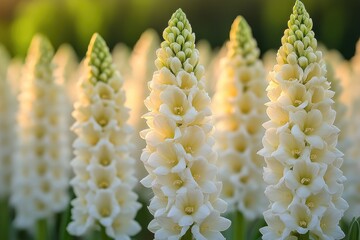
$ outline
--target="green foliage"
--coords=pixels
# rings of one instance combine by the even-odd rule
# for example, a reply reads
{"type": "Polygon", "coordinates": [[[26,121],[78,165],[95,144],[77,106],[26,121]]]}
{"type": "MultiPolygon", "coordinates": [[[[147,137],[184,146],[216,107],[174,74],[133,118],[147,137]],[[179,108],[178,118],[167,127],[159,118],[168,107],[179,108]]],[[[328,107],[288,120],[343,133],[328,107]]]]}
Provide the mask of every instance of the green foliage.
{"type": "Polygon", "coordinates": [[[355,217],[350,224],[350,226],[347,235],[346,239],[349,240],[360,240],[360,218],[359,216],[356,220],[355,217]]]}

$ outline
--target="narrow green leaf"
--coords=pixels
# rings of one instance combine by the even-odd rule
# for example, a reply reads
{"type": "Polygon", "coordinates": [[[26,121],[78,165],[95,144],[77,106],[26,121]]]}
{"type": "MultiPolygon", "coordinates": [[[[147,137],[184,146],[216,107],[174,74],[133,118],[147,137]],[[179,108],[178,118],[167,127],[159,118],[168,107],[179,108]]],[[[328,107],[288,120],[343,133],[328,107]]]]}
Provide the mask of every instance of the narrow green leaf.
{"type": "Polygon", "coordinates": [[[0,201],[0,232],[2,236],[3,237],[7,239],[9,238],[10,220],[10,211],[8,201],[8,199],[3,199],[1,200],[0,201]]]}
{"type": "Polygon", "coordinates": [[[360,222],[359,224],[360,217],[356,219],[354,218],[351,223],[349,229],[347,239],[350,240],[360,240],[360,222]]]}

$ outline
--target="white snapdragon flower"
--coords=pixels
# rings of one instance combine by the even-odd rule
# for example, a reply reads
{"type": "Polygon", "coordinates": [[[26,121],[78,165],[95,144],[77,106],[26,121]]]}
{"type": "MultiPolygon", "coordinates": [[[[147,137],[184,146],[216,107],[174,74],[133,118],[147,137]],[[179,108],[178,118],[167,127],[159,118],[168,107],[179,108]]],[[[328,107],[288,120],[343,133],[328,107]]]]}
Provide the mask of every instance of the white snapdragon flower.
{"type": "Polygon", "coordinates": [[[220,168],[219,176],[224,185],[224,190],[223,197],[229,203],[229,207],[228,211],[233,212],[234,211],[241,212],[247,220],[252,220],[260,216],[265,209],[267,203],[264,194],[265,185],[262,179],[262,169],[264,165],[263,159],[255,153],[261,149],[261,139],[264,134],[261,124],[266,121],[265,105],[266,99],[266,95],[265,90],[266,86],[265,73],[264,67],[259,59],[259,50],[253,37],[249,26],[243,17],[239,16],[233,22],[230,33],[230,40],[227,44],[227,54],[222,60],[222,69],[214,96],[213,107],[216,116],[215,120],[217,148],[219,156],[218,164],[220,168]]]}
{"type": "Polygon", "coordinates": [[[75,174],[71,182],[76,196],[72,203],[72,221],[68,226],[68,230],[71,234],[79,236],[84,234],[97,226],[101,226],[109,237],[116,239],[126,240],[140,231],[140,225],[134,221],[135,216],[140,207],[133,189],[137,182],[134,176],[134,159],[129,156],[131,147],[128,141],[131,129],[126,123],[128,116],[128,110],[124,107],[125,93],[122,89],[123,81],[119,73],[113,65],[111,56],[104,40],[98,34],[94,34],[91,40],[85,61],[86,71],[81,82],[81,92],[78,100],[75,104],[73,115],[76,121],[72,128],[77,137],[73,145],[75,149],[75,157],[71,163],[75,174]]]}
{"type": "Polygon", "coordinates": [[[15,127],[14,120],[15,122],[16,103],[15,94],[12,90],[11,85],[8,79],[7,75],[7,71],[10,61],[10,57],[6,49],[0,44],[0,97],[1,95],[0,104],[0,144],[1,148],[0,153],[0,201],[4,201],[7,202],[10,196],[11,188],[11,182],[12,168],[16,144],[15,131],[15,127]]]}
{"type": "Polygon", "coordinates": [[[69,154],[67,129],[66,112],[63,107],[64,106],[63,89],[54,80],[52,59],[53,57],[53,48],[48,40],[43,35],[35,35],[31,43],[28,53],[21,81],[22,83],[19,98],[18,127],[19,146],[14,163],[14,170],[12,182],[12,194],[11,201],[16,211],[15,225],[20,228],[32,229],[37,221],[51,219],[55,213],[63,211],[67,206],[69,199],[68,189],[69,181],[69,154]]]}
{"type": "Polygon", "coordinates": [[[302,2],[297,0],[294,7],[288,23],[288,28],[282,38],[282,45],[277,54],[277,62],[269,76],[268,96],[270,100],[267,104],[267,113],[270,120],[263,125],[266,130],[263,140],[263,149],[258,152],[265,158],[266,165],[263,175],[267,186],[265,193],[270,201],[269,210],[263,213],[268,226],[261,229],[264,239],[296,239],[300,236],[312,239],[340,239],[345,235],[338,226],[339,222],[348,206],[345,200],[341,198],[345,178],[340,168],[343,162],[342,158],[343,154],[336,148],[339,130],[334,124],[336,113],[333,109],[333,100],[334,92],[330,90],[330,83],[326,77],[326,66],[321,52],[317,50],[317,43],[312,30],[312,22],[302,2]]]}
{"type": "Polygon", "coordinates": [[[155,219],[150,223],[149,228],[155,235],[155,239],[180,239],[184,236],[192,235],[196,239],[204,239],[204,236],[222,236],[220,232],[229,227],[230,221],[220,216],[225,210],[224,201],[219,198],[221,184],[216,179],[216,153],[211,149],[215,142],[211,134],[212,126],[210,122],[210,98],[205,90],[204,69],[199,63],[199,53],[194,44],[195,38],[190,25],[184,14],[180,8],[173,14],[168,26],[164,31],[163,36],[165,40],[161,44],[161,48],[157,50],[157,58],[155,62],[157,69],[148,85],[150,89],[150,94],[144,102],[149,111],[144,116],[149,127],[140,133],[145,140],[147,145],[142,154],[141,159],[149,174],[141,181],[144,186],[152,189],[155,195],[151,200],[149,208],[155,219]],[[212,222],[221,223],[219,227],[212,229],[208,229],[212,222]]]}

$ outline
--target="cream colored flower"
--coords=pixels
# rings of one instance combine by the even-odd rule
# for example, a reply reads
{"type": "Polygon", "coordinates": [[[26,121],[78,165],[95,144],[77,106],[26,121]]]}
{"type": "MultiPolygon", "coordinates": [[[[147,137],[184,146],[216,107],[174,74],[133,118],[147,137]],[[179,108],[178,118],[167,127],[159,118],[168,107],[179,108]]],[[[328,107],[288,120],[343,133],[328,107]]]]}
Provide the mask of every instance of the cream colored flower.
{"type": "MultiPolygon", "coordinates": [[[[332,86],[336,92],[335,96],[338,100],[335,104],[339,109],[343,111],[343,115],[336,118],[336,121],[340,124],[342,131],[339,137],[339,144],[345,155],[344,163],[342,169],[347,179],[344,190],[344,197],[349,204],[349,208],[345,213],[345,220],[349,222],[360,214],[360,197],[357,193],[360,188],[360,177],[358,173],[360,168],[360,164],[358,160],[360,155],[360,151],[357,143],[359,140],[359,134],[360,130],[358,122],[359,122],[360,113],[358,107],[360,100],[357,93],[359,89],[358,80],[360,77],[360,70],[359,66],[360,60],[360,41],[358,40],[356,44],[356,50],[355,54],[349,62],[344,59],[341,65],[344,69],[341,73],[350,72],[350,74],[337,75],[336,77],[332,74],[334,84],[332,86]],[[343,90],[338,82],[340,80],[344,87],[343,90]],[[346,68],[344,67],[350,65],[351,69],[346,68]],[[350,105],[347,105],[345,110],[344,104],[349,104],[350,101],[350,105]],[[344,102],[345,97],[349,102],[344,102]],[[349,116],[348,118],[342,117],[343,116],[349,116]],[[346,93],[349,96],[345,96],[346,93]]],[[[340,65],[334,65],[335,70],[339,71],[340,65]]]]}
{"type": "Polygon", "coordinates": [[[245,216],[245,218],[250,220],[260,216],[265,209],[266,203],[264,200],[263,194],[265,187],[262,180],[261,172],[264,165],[262,159],[255,153],[261,149],[260,140],[265,132],[261,126],[266,118],[264,104],[266,100],[265,90],[266,86],[265,73],[264,67],[259,59],[259,51],[256,42],[252,36],[251,30],[244,18],[238,16],[233,23],[230,33],[230,40],[227,44],[227,55],[222,59],[221,72],[217,85],[216,91],[214,95],[213,108],[216,115],[215,121],[216,131],[217,145],[219,157],[220,177],[224,184],[225,197],[229,204],[229,211],[241,211],[245,216]]]}
{"type": "Polygon", "coordinates": [[[263,149],[258,152],[265,158],[266,165],[264,169],[264,180],[268,184],[265,193],[270,201],[269,210],[265,212],[264,216],[268,226],[262,229],[263,239],[286,239],[309,233],[310,239],[335,239],[339,236],[343,236],[343,232],[338,226],[339,222],[348,206],[342,195],[345,178],[340,168],[343,162],[342,158],[343,154],[336,148],[338,137],[340,131],[334,124],[336,113],[333,109],[334,93],[330,88],[330,83],[327,79],[325,63],[321,52],[317,50],[317,43],[312,30],[312,21],[302,2],[297,0],[281,41],[282,45],[277,54],[277,63],[269,74],[269,85],[267,89],[269,99],[267,113],[270,120],[263,125],[266,130],[263,140],[263,149]],[[323,224],[327,225],[327,220],[331,226],[332,233],[323,224]],[[327,209],[336,209],[330,213],[326,213],[327,209]],[[323,227],[328,230],[322,231],[323,227]]]}
{"type": "Polygon", "coordinates": [[[155,239],[164,240],[176,240],[181,239],[181,237],[185,235],[189,228],[189,226],[181,226],[172,219],[168,217],[159,217],[159,218],[152,220],[149,225],[149,230],[155,233],[155,239]]]}
{"type": "Polygon", "coordinates": [[[72,203],[72,221],[68,226],[68,230],[71,234],[79,236],[98,226],[102,226],[110,238],[127,240],[140,231],[140,225],[133,220],[141,205],[137,201],[137,196],[133,191],[137,181],[134,175],[134,159],[130,157],[131,146],[128,141],[131,129],[126,123],[128,116],[128,110],[124,107],[125,99],[125,94],[122,88],[123,80],[113,66],[111,56],[105,42],[98,34],[94,34],[90,42],[85,63],[87,72],[83,77],[81,83],[81,92],[78,101],[74,104],[75,108],[73,115],[76,121],[72,128],[78,138],[74,141],[75,157],[71,163],[75,174],[71,182],[76,196],[72,203]]]}
{"type": "Polygon", "coordinates": [[[225,231],[230,226],[230,222],[229,220],[222,217],[216,212],[212,212],[209,216],[204,219],[204,220],[200,225],[200,226],[196,225],[192,228],[192,232],[195,238],[195,239],[204,240],[225,240],[224,235],[223,237],[220,233],[221,231],[225,231]]]}
{"type": "Polygon", "coordinates": [[[267,222],[268,226],[261,228],[260,231],[262,234],[262,239],[265,240],[271,240],[275,239],[284,240],[284,239],[289,240],[294,240],[298,238],[294,236],[289,236],[290,234],[290,230],[286,227],[279,214],[275,214],[270,210],[268,210],[263,213],[265,221],[267,222]]]}
{"type": "Polygon", "coordinates": [[[20,228],[32,229],[37,221],[41,219],[46,219],[54,217],[55,213],[63,211],[67,206],[69,199],[68,191],[69,179],[69,157],[70,151],[68,148],[69,135],[66,134],[66,112],[63,107],[65,105],[62,96],[64,91],[54,80],[52,59],[53,57],[53,49],[50,42],[43,35],[35,35],[30,45],[21,82],[22,82],[21,90],[19,97],[18,128],[19,146],[14,163],[14,171],[12,181],[12,194],[11,201],[16,211],[15,225],[20,228]]]}
{"type": "MultiPolygon", "coordinates": [[[[211,149],[215,142],[211,135],[212,127],[210,120],[211,115],[210,106],[210,98],[205,90],[204,69],[199,63],[199,53],[195,46],[195,37],[190,25],[184,14],[180,8],[173,14],[168,26],[164,31],[163,36],[165,40],[161,43],[161,47],[156,51],[157,57],[155,64],[157,69],[148,85],[150,89],[150,94],[144,102],[149,111],[144,116],[149,128],[144,130],[140,134],[146,141],[147,145],[141,156],[144,165],[149,174],[141,181],[144,186],[152,189],[155,195],[151,200],[149,208],[155,219],[150,223],[149,228],[155,235],[155,239],[179,239],[188,232],[200,227],[206,217],[214,213],[214,219],[221,219],[220,214],[227,208],[219,197],[221,185],[216,179],[217,170],[214,164],[217,158],[216,153],[211,149]]],[[[215,236],[222,236],[220,232],[226,227],[213,230],[215,236]]],[[[193,234],[194,238],[198,239],[197,235],[193,234]]]]}
{"type": "MultiPolygon", "coordinates": [[[[150,81],[155,70],[154,60],[156,59],[156,54],[155,52],[160,43],[158,33],[152,29],[148,29],[143,32],[134,46],[129,59],[122,59],[123,63],[121,64],[126,65],[128,61],[130,64],[131,72],[124,76],[124,89],[127,94],[127,96],[125,104],[130,110],[129,124],[134,128],[134,132],[139,132],[146,127],[146,122],[141,116],[146,113],[147,110],[143,101],[149,94],[148,84],[150,81]]],[[[131,139],[135,146],[131,153],[131,156],[136,159],[140,159],[141,153],[146,144],[138,134],[132,134],[131,139]]],[[[146,176],[147,173],[141,161],[136,161],[136,176],[140,179],[146,176]]],[[[143,199],[147,201],[150,195],[148,190],[147,191],[139,185],[136,190],[143,199]]],[[[120,63],[120,57],[118,62],[120,63]]]]}

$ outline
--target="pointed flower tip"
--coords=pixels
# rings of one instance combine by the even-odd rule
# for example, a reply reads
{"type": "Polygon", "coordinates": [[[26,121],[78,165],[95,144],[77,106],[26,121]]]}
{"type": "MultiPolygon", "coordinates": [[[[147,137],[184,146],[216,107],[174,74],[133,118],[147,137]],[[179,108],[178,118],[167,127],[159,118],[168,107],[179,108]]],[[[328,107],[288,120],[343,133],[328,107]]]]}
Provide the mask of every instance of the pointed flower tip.
{"type": "Polygon", "coordinates": [[[174,24],[175,22],[175,24],[179,21],[185,23],[187,20],[188,22],[186,15],[181,8],[180,8],[176,10],[173,14],[169,22],[169,24],[170,26],[174,24]]]}
{"type": "Polygon", "coordinates": [[[93,34],[89,44],[89,49],[87,50],[92,51],[95,49],[100,48],[104,48],[102,47],[106,46],[105,40],[102,38],[100,34],[96,32],[96,33],[93,34]]]}
{"type": "Polygon", "coordinates": [[[306,11],[304,4],[299,0],[296,0],[293,10],[295,14],[296,11],[298,14],[305,13],[306,11]]]}
{"type": "Polygon", "coordinates": [[[185,15],[185,14],[181,8],[179,8],[175,11],[174,15],[178,16],[181,15],[185,15]]]}
{"type": "MultiPolygon", "coordinates": [[[[250,29],[250,27],[244,17],[240,15],[238,15],[235,19],[231,27],[231,32],[236,33],[241,32],[239,31],[246,32],[250,29]]],[[[230,36],[231,38],[231,35],[230,36]]]]}
{"type": "Polygon", "coordinates": [[[107,82],[112,75],[114,71],[112,64],[112,59],[111,54],[107,45],[104,39],[98,33],[94,33],[91,39],[88,47],[87,56],[87,64],[91,69],[91,80],[94,84],[99,81],[107,82]]]}
{"type": "Polygon", "coordinates": [[[100,59],[104,59],[105,57],[110,56],[110,54],[109,50],[105,41],[101,36],[100,34],[96,33],[93,34],[88,47],[88,53],[87,51],[88,58],[92,59],[96,58],[100,60],[100,59]]]}
{"type": "Polygon", "coordinates": [[[42,59],[45,61],[50,62],[54,54],[54,50],[52,45],[48,38],[45,35],[38,33],[36,34],[35,34],[31,41],[30,46],[28,52],[28,56],[37,58],[42,59]]]}
{"type": "Polygon", "coordinates": [[[228,55],[230,57],[238,56],[240,55],[246,59],[247,64],[251,64],[258,58],[259,52],[255,39],[253,37],[251,28],[247,22],[244,17],[239,15],[234,21],[231,27],[230,34],[230,39],[228,55]]]}

